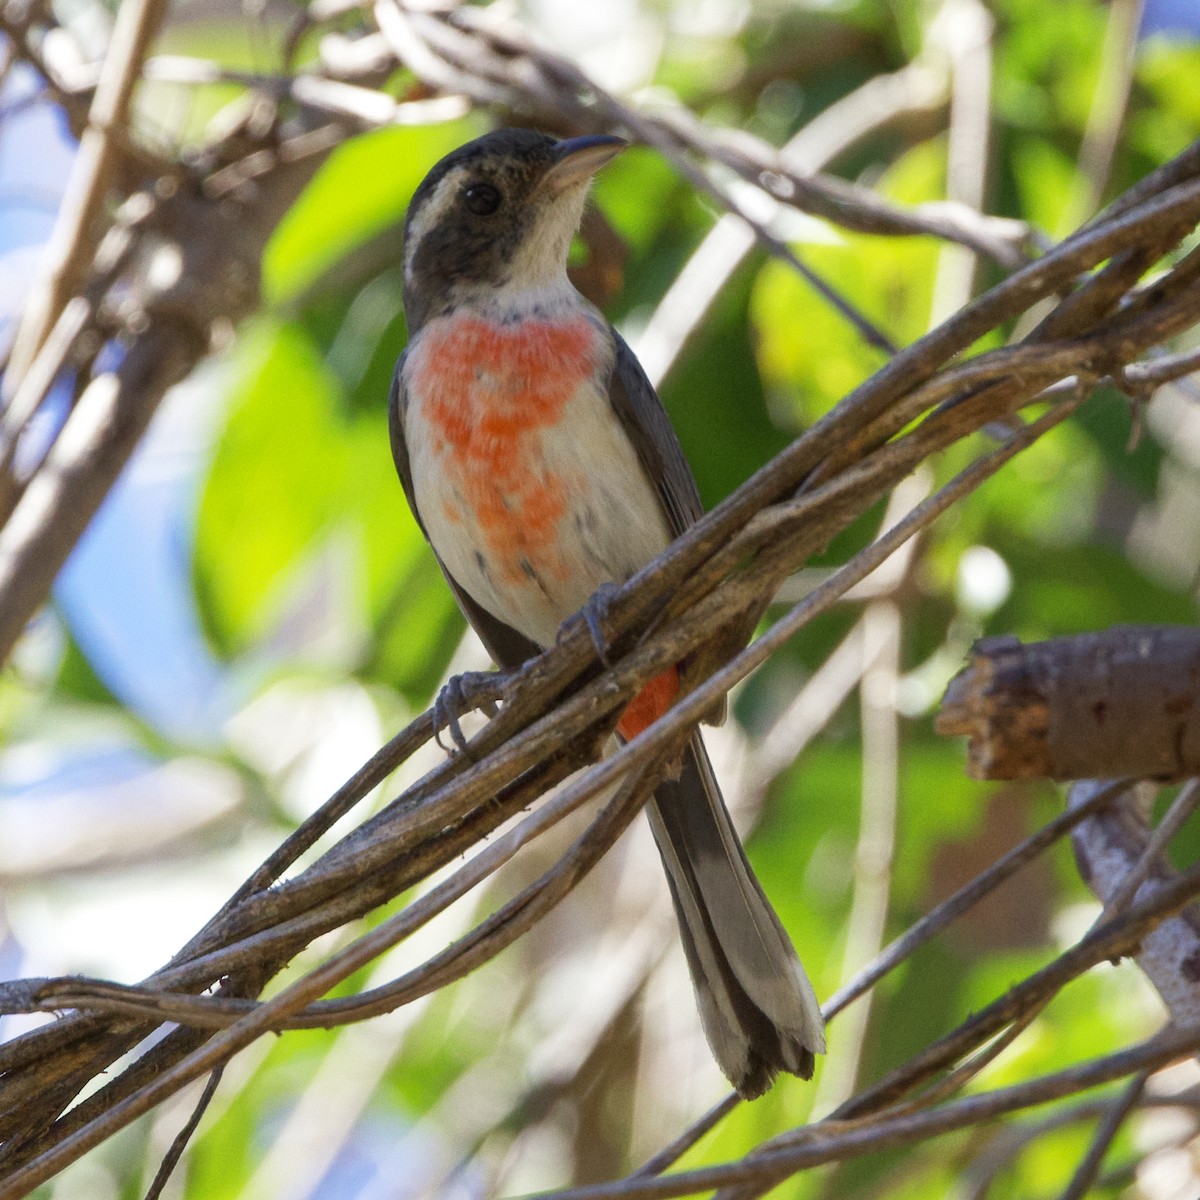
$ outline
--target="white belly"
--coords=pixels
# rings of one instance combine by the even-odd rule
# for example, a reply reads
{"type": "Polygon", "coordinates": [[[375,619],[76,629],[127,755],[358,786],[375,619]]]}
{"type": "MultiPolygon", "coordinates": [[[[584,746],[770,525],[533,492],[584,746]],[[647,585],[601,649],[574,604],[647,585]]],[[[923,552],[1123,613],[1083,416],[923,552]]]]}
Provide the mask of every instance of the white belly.
{"type": "Polygon", "coordinates": [[[551,423],[498,420],[492,403],[497,393],[494,376],[480,391],[456,398],[456,418],[467,413],[469,430],[456,429],[456,443],[444,437],[444,395],[414,385],[422,375],[419,345],[406,364],[405,436],[417,506],[434,550],[457,583],[489,612],[539,645],[551,645],[562,622],[577,611],[601,584],[626,580],[669,544],[669,530],[661,504],[616,416],[606,393],[588,379],[574,387],[551,423]]]}

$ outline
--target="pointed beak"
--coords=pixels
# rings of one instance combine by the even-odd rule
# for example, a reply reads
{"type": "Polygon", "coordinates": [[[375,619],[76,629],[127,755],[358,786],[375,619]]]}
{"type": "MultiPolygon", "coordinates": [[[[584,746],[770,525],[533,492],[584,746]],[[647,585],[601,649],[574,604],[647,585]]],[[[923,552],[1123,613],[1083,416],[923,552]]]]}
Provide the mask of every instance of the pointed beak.
{"type": "Polygon", "coordinates": [[[552,194],[559,194],[588,180],[628,144],[624,139],[610,135],[586,135],[559,141],[554,149],[555,160],[543,178],[542,186],[550,190],[552,194]]]}

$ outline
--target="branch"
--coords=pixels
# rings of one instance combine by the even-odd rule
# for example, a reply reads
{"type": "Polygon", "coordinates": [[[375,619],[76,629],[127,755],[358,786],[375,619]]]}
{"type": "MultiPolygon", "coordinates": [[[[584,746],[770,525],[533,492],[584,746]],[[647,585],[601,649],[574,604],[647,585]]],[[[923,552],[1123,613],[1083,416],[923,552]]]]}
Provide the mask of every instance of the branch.
{"type": "MultiPolygon", "coordinates": [[[[202,987],[247,965],[266,972],[281,967],[308,940],[397,893],[478,838],[483,815],[497,822],[572,768],[559,749],[554,776],[527,769],[606,712],[611,716],[645,681],[679,658],[723,618],[718,596],[677,621],[611,671],[464,772],[457,788],[452,785],[462,759],[453,760],[347,838],[298,879],[224,912],[152,985],[202,987]],[[504,778],[521,779],[521,786],[503,791],[504,778]],[[435,839],[436,854],[422,848],[422,837],[435,839]],[[396,863],[402,863],[409,874],[397,879],[396,863]],[[300,915],[284,920],[287,906],[300,915]]],[[[892,554],[896,547],[1070,411],[1069,405],[1046,416],[920,506],[752,646],[678,704],[670,714],[590,772],[561,799],[577,802],[580,788],[593,791],[640,763],[661,762],[720,696],[803,625],[892,554]]],[[[6,1158],[24,1161],[39,1153],[37,1172],[53,1171],[199,1073],[203,1073],[242,1042],[299,1011],[331,986],[328,963],[273,1001],[249,1013],[216,1038],[216,1059],[183,1038],[178,1049],[187,1065],[174,1074],[158,1059],[153,1071],[129,1071],[6,1158]]],[[[77,1016],[0,1048],[0,1063],[8,1060],[11,1082],[19,1087],[23,1068],[36,1067],[41,1083],[47,1079],[47,1052],[56,1044],[64,1047],[67,1068],[56,1091],[39,1093],[41,1107],[61,1105],[75,1077],[80,1085],[97,1071],[97,1055],[114,1056],[149,1031],[135,1026],[106,1037],[95,1052],[85,1050],[94,1018],[77,1016]]],[[[348,969],[353,969],[417,919],[421,904],[349,949],[348,969]]],[[[533,678],[575,647],[595,653],[582,627],[524,669],[533,678]]],[[[519,719],[523,700],[519,677],[513,699],[471,745],[476,746],[511,719],[519,719]]],[[[22,1128],[29,1129],[33,1108],[26,1093],[19,1109],[22,1128]]],[[[851,519],[844,506],[836,510],[839,521],[851,519]]],[[[862,487],[851,489],[862,500],[862,487]]]]}
{"type": "MultiPolygon", "coordinates": [[[[195,1079],[223,1065],[234,1054],[379,956],[444,907],[445,896],[432,893],[329,957],[324,963],[206,1041],[203,1045],[145,1083],[137,1091],[109,1106],[102,1114],[0,1181],[0,1200],[17,1200],[42,1182],[195,1079]]],[[[624,809],[629,820],[661,777],[667,761],[660,759],[656,766],[632,774],[612,804],[613,809],[624,809]]],[[[546,810],[523,823],[527,838],[545,818],[546,810]]],[[[566,792],[554,802],[562,809],[566,792]]],[[[513,850],[526,839],[514,839],[513,850]]],[[[575,788],[577,804],[583,788],[575,788]]],[[[618,824],[613,837],[624,827],[618,824]]]]}
{"type": "Polygon", "coordinates": [[[1135,1072],[1157,1069],[1184,1058],[1200,1047],[1200,1029],[1171,1029],[1138,1046],[1024,1083],[966,1098],[930,1111],[865,1122],[825,1121],[810,1127],[793,1145],[736,1162],[701,1168],[655,1179],[638,1179],[538,1194],[542,1200],[658,1200],[743,1185],[762,1187],[811,1167],[912,1144],[996,1119],[1003,1115],[1048,1103],[1125,1077],[1135,1072]]]}
{"type": "MultiPolygon", "coordinates": [[[[1183,789],[1157,829],[1152,834],[1144,811],[1154,793],[1152,788],[1139,798],[1134,793],[1099,810],[1071,834],[1081,878],[1105,906],[1105,914],[1128,904],[1133,897],[1145,900],[1178,878],[1164,855],[1166,846],[1200,799],[1200,786],[1194,781],[1183,789]]],[[[1181,1025],[1200,1022],[1200,911],[1191,906],[1162,923],[1145,937],[1136,961],[1162,998],[1175,1021],[1181,1025]]],[[[1086,803],[1101,786],[1093,781],[1073,785],[1068,794],[1068,803],[1074,807],[1086,803]]]]}
{"type": "Polygon", "coordinates": [[[1151,1072],[1144,1070],[1135,1075],[1119,1098],[1110,1107],[1103,1117],[1084,1158],[1061,1195],[1060,1200],[1083,1200],[1094,1184],[1105,1156],[1126,1118],[1135,1108],[1140,1100],[1151,1072]]]}
{"type": "Polygon", "coordinates": [[[956,1115],[983,1110],[991,1117],[1044,1099],[1029,1099],[1010,1107],[1016,1095],[1058,1099],[1076,1089],[1042,1091],[1047,1082],[1086,1077],[1090,1087],[1148,1068],[1154,1069],[1183,1055],[1184,1050],[1158,1055],[1152,1046],[1200,1046],[1200,1027],[1170,1028],[1146,1044],[1031,1083],[990,1092],[927,1109],[896,1105],[907,1093],[1043,1005],[1072,980],[1095,965],[1133,953],[1151,928],[1200,894],[1200,868],[1191,869],[1121,916],[1096,928],[1085,939],[970,1018],[950,1034],[931,1045],[819,1123],[790,1131],[767,1142],[738,1163],[675,1175],[645,1186],[628,1180],[594,1189],[577,1189],[553,1194],[554,1200],[598,1200],[603,1196],[640,1197],[685,1195],[715,1187],[747,1186],[757,1194],[807,1167],[933,1136],[973,1122],[956,1120],[956,1115]],[[902,1142],[893,1142],[883,1130],[908,1130],[902,1142]]]}
{"type": "Polygon", "coordinates": [[[30,298],[18,330],[5,376],[5,391],[11,396],[70,297],[77,292],[93,257],[104,205],[126,135],[131,97],[143,60],[166,11],[166,0],[128,0],[118,7],[111,42],[102,67],[73,169],[49,246],[46,277],[30,298]]]}
{"type": "MultiPolygon", "coordinates": [[[[0,1047],[0,1198],[44,1178],[267,1031],[299,1023],[336,1023],[391,1009],[485,961],[561,897],[617,833],[685,736],[727,692],[921,530],[1078,408],[1097,378],[1135,379],[1138,361],[1196,322],[1200,255],[1186,256],[1148,285],[1138,283],[1148,264],[1170,255],[1200,220],[1200,156],[1188,152],[1067,242],[1026,266],[1015,233],[985,218],[959,220],[959,236],[992,241],[1015,273],[891,361],[619,591],[605,620],[614,668],[601,672],[589,634],[580,623],[518,673],[498,715],[470,743],[470,754],[445,761],[292,878],[278,882],[302,852],[435,732],[428,713],[395,739],[265,864],[171,962],[136,989],[24,981],[5,991],[13,1005],[79,1004],[79,1010],[0,1047]],[[522,895],[401,980],[333,1004],[322,999],[330,986],[420,926],[566,813],[622,778],[621,791],[561,862],[522,895]],[[269,1001],[256,1001],[264,983],[320,935],[343,927],[443,869],[596,755],[619,711],[650,677],[685,659],[696,664],[680,702],[662,720],[577,780],[417,901],[311,969],[269,1001]],[[746,645],[782,581],[928,458],[975,435],[1002,416],[1016,429],[746,645]],[[1054,310],[1026,344],[968,357],[978,339],[1044,302],[1054,310]],[[196,1023],[171,1032],[69,1109],[76,1096],[169,1018],[196,1023]],[[1027,426],[1018,415],[1029,404],[1044,406],[1027,426]]],[[[130,257],[106,280],[101,248],[85,293],[89,320],[118,351],[116,366],[93,377],[60,437],[26,485],[0,537],[0,657],[8,651],[168,386],[205,353],[214,327],[251,311],[257,255],[283,212],[329,149],[366,119],[399,119],[396,104],[318,70],[288,93],[306,108],[282,126],[272,101],[257,96],[254,115],[204,151],[196,165],[145,180],[130,257]],[[149,287],[151,243],[178,262],[173,283],[149,287]],[[340,116],[326,125],[314,115],[323,104],[340,116]]],[[[381,24],[398,21],[391,43],[455,97],[489,98],[573,132],[627,125],[668,154],[700,188],[725,196],[690,155],[733,166],[770,190],[759,148],[631,109],[516,31],[487,29],[473,8],[434,16],[380,1],[381,24]]],[[[1104,926],[1050,967],[848,1104],[856,1111],[876,1111],[950,1070],[1102,957],[1125,953],[1200,887],[1192,872],[1104,926]]],[[[362,38],[355,69],[385,76],[399,62],[383,39],[362,38]]],[[[1103,1060],[1086,1078],[1151,1066],[1165,1041],[1132,1058],[1103,1060]]],[[[902,1139],[922,1118],[971,1110],[948,1105],[930,1112],[882,1114],[902,1139]]],[[[43,363],[42,380],[80,358],[64,328],[64,344],[43,363]]],[[[328,0],[305,18],[321,22],[354,6],[328,0]]],[[[857,220],[869,202],[835,189],[857,220]]],[[[870,971],[888,970],[907,950],[886,951],[870,971]]],[[[958,910],[949,908],[921,928],[927,938],[958,910]]]]}
{"type": "MultiPolygon", "coordinates": [[[[784,576],[926,457],[1040,393],[1040,386],[1073,365],[1136,352],[1194,316],[1188,287],[1160,281],[1161,310],[1109,319],[1120,335],[1102,327],[1090,339],[1033,349],[1046,356],[1043,375],[1030,362],[1014,377],[1009,356],[967,366],[975,391],[948,407],[942,402],[962,387],[961,376],[934,377],[940,354],[950,352],[956,336],[971,337],[972,324],[1053,285],[1069,265],[1052,254],[1034,277],[1020,272],[895,360],[616,594],[609,623],[615,652],[625,657],[604,677],[586,684],[595,665],[590,637],[580,625],[516,676],[511,700],[472,742],[473,766],[455,760],[436,770],[401,800],[355,831],[310,870],[272,892],[256,893],[222,915],[153,985],[201,990],[231,970],[280,966],[308,941],[393,896],[482,836],[484,811],[499,820],[572,769],[623,704],[649,678],[731,627],[731,614],[760,612],[784,576]],[[892,402],[935,407],[932,418],[839,472],[831,466],[796,499],[783,499],[809,469],[892,402]],[[660,629],[637,649],[631,649],[651,622],[660,629]],[[564,691],[572,695],[549,716],[540,715],[564,691]]],[[[746,650],[726,647],[731,657],[665,718],[588,776],[597,785],[639,762],[661,754],[723,694],[910,537],[1082,402],[1074,394],[922,505],[746,650]]],[[[21,1102],[8,1110],[29,1130],[35,1111],[53,1112],[106,1061],[146,1034],[144,1025],[96,1026],[96,1018],[76,1016],[0,1049],[21,1102]],[[34,1107],[20,1082],[35,1062],[44,1085],[34,1107]],[[50,1066],[54,1046],[63,1057],[50,1066]]],[[[163,1087],[164,1066],[174,1052],[168,1045],[156,1061],[151,1086],[136,1071],[119,1077],[18,1151],[22,1160],[40,1147],[47,1153],[74,1129],[138,1111],[142,1086],[163,1087]]],[[[1179,207],[1197,204],[1196,188],[1184,187],[1123,216],[1114,225],[1166,232],[1179,224],[1179,207]]],[[[1070,269],[1092,255],[1102,256],[1117,232],[1110,226],[1079,240],[1070,269]]],[[[258,1009],[242,1020],[273,1022],[291,1013],[258,1009]]],[[[200,1054],[181,1038],[178,1053],[200,1054]]]]}
{"type": "Polygon", "coordinates": [[[257,303],[258,264],[262,249],[281,216],[342,133],[329,126],[283,146],[256,175],[247,163],[241,175],[226,175],[221,204],[204,197],[204,180],[190,180],[165,202],[154,204],[154,218],[143,231],[145,252],[117,285],[133,295],[120,314],[127,341],[120,365],[92,379],[42,464],[29,482],[0,533],[0,663],[6,659],[30,618],[44,601],[58,571],[124,466],[169,387],[183,379],[208,351],[213,327],[251,312],[257,303]],[[247,185],[239,194],[235,182],[247,185]]]}
{"type": "Polygon", "coordinates": [[[977,779],[1049,778],[1063,780],[1117,775],[1165,780],[1200,775],[1200,633],[1190,627],[1118,627],[1101,632],[1028,645],[1008,637],[983,640],[974,647],[972,663],[949,684],[936,725],[938,733],[969,737],[968,772],[977,779]]]}

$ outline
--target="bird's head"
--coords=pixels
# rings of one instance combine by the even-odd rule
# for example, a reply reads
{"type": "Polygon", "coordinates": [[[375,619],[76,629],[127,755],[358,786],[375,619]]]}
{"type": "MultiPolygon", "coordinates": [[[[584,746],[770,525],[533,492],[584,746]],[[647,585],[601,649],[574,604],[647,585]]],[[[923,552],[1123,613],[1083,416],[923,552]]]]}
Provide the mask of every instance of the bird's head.
{"type": "Polygon", "coordinates": [[[589,184],[594,173],[625,146],[623,139],[602,134],[559,140],[528,129],[500,129],[466,144],[439,161],[418,187],[409,208],[405,228],[405,301],[410,330],[462,303],[485,308],[502,304],[505,296],[560,293],[566,286],[566,266],[571,240],[581,220],[589,184]]]}

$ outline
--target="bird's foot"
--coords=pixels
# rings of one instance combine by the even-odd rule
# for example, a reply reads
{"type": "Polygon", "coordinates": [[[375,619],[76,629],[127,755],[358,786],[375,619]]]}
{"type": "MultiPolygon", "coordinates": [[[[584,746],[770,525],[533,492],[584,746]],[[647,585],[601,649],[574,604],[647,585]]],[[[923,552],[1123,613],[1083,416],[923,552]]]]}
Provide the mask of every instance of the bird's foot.
{"type": "Polygon", "coordinates": [[[453,676],[443,687],[434,700],[432,707],[435,742],[449,755],[453,750],[442,741],[442,730],[448,731],[452,745],[470,759],[471,755],[460,721],[465,713],[478,710],[485,712],[489,718],[497,716],[497,703],[504,697],[509,676],[501,672],[478,672],[472,671],[453,676]]]}
{"type": "Polygon", "coordinates": [[[560,642],[578,620],[582,620],[587,629],[600,662],[607,668],[613,666],[608,652],[609,644],[602,625],[607,619],[611,605],[619,589],[619,585],[608,580],[600,585],[588,599],[578,613],[564,623],[557,636],[560,642]]]}

